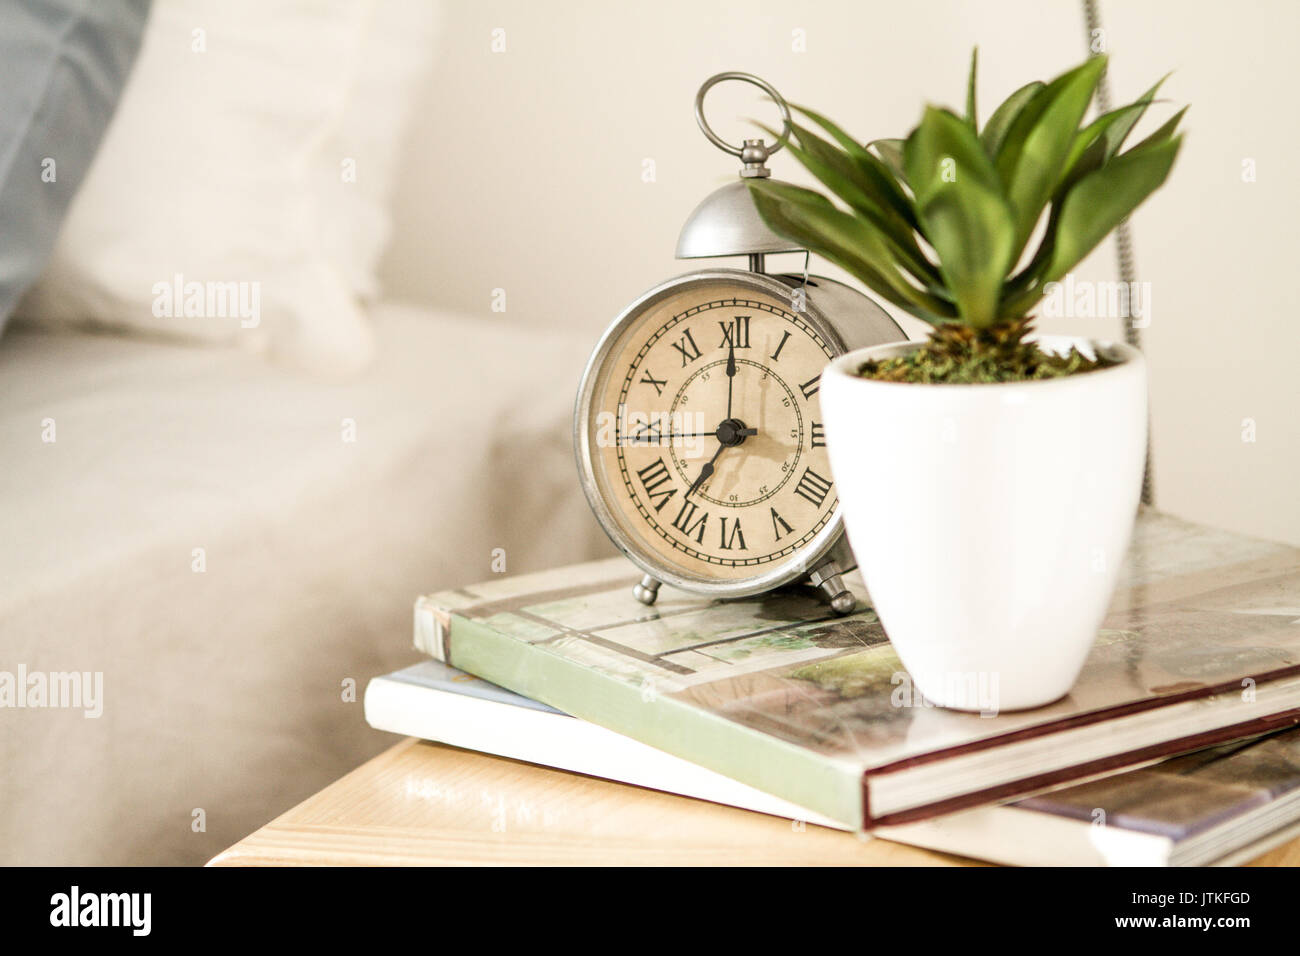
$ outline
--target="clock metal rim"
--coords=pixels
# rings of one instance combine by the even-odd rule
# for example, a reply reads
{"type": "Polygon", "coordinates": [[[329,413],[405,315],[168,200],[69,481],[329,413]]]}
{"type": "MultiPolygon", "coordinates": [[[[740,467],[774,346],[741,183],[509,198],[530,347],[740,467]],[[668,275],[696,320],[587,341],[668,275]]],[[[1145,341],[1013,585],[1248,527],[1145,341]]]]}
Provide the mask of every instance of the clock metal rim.
{"type": "MultiPolygon", "coordinates": [[[[574,410],[575,453],[583,491],[605,534],[634,565],[655,579],[688,592],[722,598],[747,597],[766,592],[806,576],[823,561],[843,537],[842,506],[837,502],[830,519],[803,548],[754,577],[724,580],[708,580],[684,575],[655,555],[645,553],[626,531],[601,494],[596,478],[590,432],[595,384],[615,345],[634,319],[663,299],[693,285],[725,282],[747,286],[780,300],[788,300],[792,287],[772,276],[743,270],[721,268],[696,271],[677,276],[652,287],[623,309],[602,335],[584,369],[574,410]]],[[[822,337],[837,358],[848,351],[843,335],[818,307],[815,295],[809,295],[805,309],[798,314],[822,337]]]]}

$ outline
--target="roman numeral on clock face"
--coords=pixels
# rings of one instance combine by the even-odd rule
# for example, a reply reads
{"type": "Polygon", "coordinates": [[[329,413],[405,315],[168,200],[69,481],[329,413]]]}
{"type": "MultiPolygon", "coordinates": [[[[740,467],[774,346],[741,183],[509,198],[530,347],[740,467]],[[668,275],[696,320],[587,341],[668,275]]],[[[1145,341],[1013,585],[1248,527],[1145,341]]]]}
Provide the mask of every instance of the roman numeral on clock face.
{"type": "Polygon", "coordinates": [[[790,331],[784,331],[782,338],[775,352],[770,357],[772,361],[778,361],[782,350],[785,346],[786,342],[790,339],[791,335],[790,331]]]}
{"type": "Polygon", "coordinates": [[[799,388],[805,400],[809,400],[815,394],[819,391],[819,387],[820,373],[806,382],[800,384],[799,388]]]}
{"type": "Polygon", "coordinates": [[[728,321],[718,321],[724,335],[719,347],[724,348],[732,346],[738,349],[750,349],[749,330],[750,316],[736,316],[734,320],[728,321]]]}
{"type": "Polygon", "coordinates": [[[705,512],[697,520],[695,516],[697,509],[694,503],[687,499],[683,501],[682,507],[673,522],[673,526],[682,532],[686,537],[694,537],[698,544],[703,544],[703,539],[709,514],[705,512]]]}
{"type": "Polygon", "coordinates": [[[664,419],[658,417],[657,419],[631,423],[632,429],[628,437],[630,444],[641,444],[662,443],[663,439],[662,429],[664,424],[664,419]]]}
{"type": "Polygon", "coordinates": [[[728,520],[725,516],[720,518],[720,548],[725,551],[734,549],[747,550],[739,518],[735,519],[729,536],[728,533],[728,520]]]}
{"type": "Polygon", "coordinates": [[[663,395],[663,390],[667,383],[667,380],[662,380],[656,379],[650,371],[646,369],[639,383],[652,385],[655,388],[657,397],[663,395]]]}
{"type": "Polygon", "coordinates": [[[825,447],[825,440],[823,424],[815,421],[811,423],[810,448],[825,447]]]}
{"type": "Polygon", "coordinates": [[[679,341],[672,343],[674,348],[680,352],[682,357],[682,367],[686,367],[687,365],[700,357],[701,351],[694,341],[691,331],[688,329],[679,341]]]}
{"type": "Polygon", "coordinates": [[[810,468],[806,468],[795,489],[795,494],[804,498],[819,508],[824,504],[833,483],[810,468]]]}
{"type": "Polygon", "coordinates": [[[774,534],[774,540],[779,541],[784,535],[792,532],[794,528],[772,507],[770,510],[774,534]]]}
{"type": "Polygon", "coordinates": [[[646,493],[656,512],[661,511],[665,504],[675,493],[676,489],[672,487],[671,475],[661,456],[655,462],[637,471],[646,493]]]}

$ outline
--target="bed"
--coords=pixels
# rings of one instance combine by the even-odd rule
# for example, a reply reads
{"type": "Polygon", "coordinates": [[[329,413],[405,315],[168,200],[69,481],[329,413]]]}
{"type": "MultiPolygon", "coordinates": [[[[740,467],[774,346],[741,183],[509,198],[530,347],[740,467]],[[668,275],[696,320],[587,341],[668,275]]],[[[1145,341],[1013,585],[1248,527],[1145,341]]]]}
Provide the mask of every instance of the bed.
{"type": "Polygon", "coordinates": [[[379,356],[363,377],[341,386],[290,376],[248,353],[91,333],[65,334],[11,328],[0,342],[0,648],[0,671],[102,673],[102,714],[88,717],[85,708],[15,707],[0,715],[0,864],[200,863],[392,742],[365,725],[360,701],[368,678],[411,662],[410,613],[416,593],[612,553],[582,498],[573,464],[570,437],[571,398],[591,340],[493,321],[383,304],[372,311],[379,356]]]}

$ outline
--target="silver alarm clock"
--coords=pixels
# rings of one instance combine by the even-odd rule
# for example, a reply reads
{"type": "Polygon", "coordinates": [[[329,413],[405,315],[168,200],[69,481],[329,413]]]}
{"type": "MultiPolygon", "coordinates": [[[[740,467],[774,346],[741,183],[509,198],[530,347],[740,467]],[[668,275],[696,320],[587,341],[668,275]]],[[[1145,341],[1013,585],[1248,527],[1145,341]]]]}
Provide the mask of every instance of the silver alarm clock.
{"type": "Polygon", "coordinates": [[[652,604],[662,583],[718,599],[751,596],[804,578],[820,588],[836,613],[849,613],[857,602],[840,577],[853,563],[844,539],[838,495],[828,462],[819,404],[819,378],[827,362],[850,350],[907,338],[895,322],[872,299],[839,282],[819,276],[766,274],[763,258],[770,253],[803,251],[773,233],[760,218],[743,179],[770,176],[766,160],[783,146],[791,131],[789,108],[774,88],[754,75],[732,72],[712,76],[700,89],[695,102],[696,120],[709,141],[742,160],[741,179],[715,190],[690,215],[677,242],[677,258],[748,257],[748,270],[718,268],[684,274],[655,286],[626,307],[601,337],[583,373],[575,409],[575,449],[584,492],[604,531],[644,574],[634,593],[643,603],[652,604]],[[774,144],[748,139],[741,148],[722,142],[705,121],[702,104],[709,88],[724,80],[741,80],[762,88],[780,108],[785,130],[774,144]]]}

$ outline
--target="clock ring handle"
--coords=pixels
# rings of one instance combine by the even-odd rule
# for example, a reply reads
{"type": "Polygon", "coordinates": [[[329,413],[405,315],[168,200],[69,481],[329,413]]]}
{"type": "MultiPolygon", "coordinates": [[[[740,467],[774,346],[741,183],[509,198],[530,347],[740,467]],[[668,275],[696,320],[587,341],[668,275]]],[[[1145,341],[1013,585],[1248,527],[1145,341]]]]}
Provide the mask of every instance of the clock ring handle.
{"type": "Polygon", "coordinates": [[[787,103],[773,86],[759,77],[749,73],[731,71],[717,74],[706,80],[700,88],[695,98],[694,111],[697,123],[708,140],[721,150],[742,159],[745,164],[742,176],[751,177],[764,177],[769,174],[764,164],[767,158],[785,146],[792,132],[792,117],[787,103]],[[743,146],[734,146],[721,139],[708,124],[703,110],[705,95],[715,84],[732,80],[749,83],[761,89],[770,96],[779,109],[783,124],[782,134],[770,146],[763,143],[761,139],[746,140],[743,146]]]}

